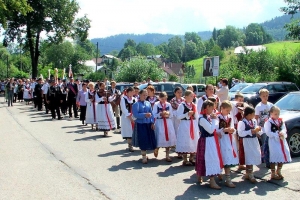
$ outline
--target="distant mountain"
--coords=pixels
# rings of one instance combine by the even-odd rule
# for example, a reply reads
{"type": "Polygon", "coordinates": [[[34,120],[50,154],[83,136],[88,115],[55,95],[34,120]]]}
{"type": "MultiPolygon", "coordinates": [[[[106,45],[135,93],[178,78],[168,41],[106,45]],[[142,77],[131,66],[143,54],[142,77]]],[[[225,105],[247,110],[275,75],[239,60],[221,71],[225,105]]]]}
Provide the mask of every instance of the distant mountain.
{"type": "MultiPolygon", "coordinates": [[[[127,39],[133,39],[137,44],[141,42],[150,43],[156,46],[164,42],[168,42],[170,38],[176,36],[173,34],[146,33],[148,34],[138,34],[140,35],[132,34],[120,34],[103,38],[97,38],[91,39],[91,42],[95,44],[98,42],[101,55],[108,54],[114,50],[120,51],[123,47],[123,46],[127,39]]],[[[285,24],[291,21],[291,15],[282,15],[284,16],[276,17],[266,22],[260,23],[264,28],[276,41],[280,41],[284,40],[287,33],[285,29],[283,28],[285,24]]],[[[209,40],[212,35],[212,31],[202,31],[197,34],[204,40],[209,40]]],[[[299,13],[295,15],[294,14],[294,18],[300,18],[300,13],[299,13]]],[[[183,35],[179,35],[179,36],[183,38],[183,35]]]]}

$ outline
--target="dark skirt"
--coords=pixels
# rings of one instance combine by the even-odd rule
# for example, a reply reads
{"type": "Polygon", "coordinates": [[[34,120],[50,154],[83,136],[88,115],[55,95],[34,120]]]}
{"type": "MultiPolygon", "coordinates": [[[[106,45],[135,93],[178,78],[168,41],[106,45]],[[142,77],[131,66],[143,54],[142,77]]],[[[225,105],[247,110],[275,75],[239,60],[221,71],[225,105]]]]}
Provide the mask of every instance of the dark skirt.
{"type": "Polygon", "coordinates": [[[239,164],[241,165],[245,165],[245,156],[243,142],[243,138],[239,138],[239,145],[238,143],[239,147],[239,164]]]}
{"type": "Polygon", "coordinates": [[[144,151],[147,150],[154,150],[157,146],[156,137],[155,139],[155,134],[154,130],[151,129],[151,125],[150,123],[148,124],[142,123],[144,124],[138,123],[136,123],[137,133],[139,148],[144,151]]]}
{"type": "Polygon", "coordinates": [[[137,130],[137,123],[135,123],[134,126],[134,128],[132,136],[132,145],[135,147],[139,147],[138,137],[137,130]]]}
{"type": "Polygon", "coordinates": [[[80,106],[80,120],[83,121],[85,120],[86,114],[86,106],[80,106]]]}
{"type": "Polygon", "coordinates": [[[19,91],[21,92],[18,92],[18,100],[23,100],[23,91],[19,91]]]}
{"type": "Polygon", "coordinates": [[[270,155],[269,148],[268,140],[269,142],[269,137],[267,136],[265,140],[263,145],[262,146],[262,162],[267,164],[265,165],[268,166],[270,165],[269,159],[270,155]]]}
{"type": "Polygon", "coordinates": [[[196,159],[195,170],[198,176],[206,176],[206,172],[205,157],[206,138],[204,137],[200,137],[198,141],[197,150],[196,159]]]}

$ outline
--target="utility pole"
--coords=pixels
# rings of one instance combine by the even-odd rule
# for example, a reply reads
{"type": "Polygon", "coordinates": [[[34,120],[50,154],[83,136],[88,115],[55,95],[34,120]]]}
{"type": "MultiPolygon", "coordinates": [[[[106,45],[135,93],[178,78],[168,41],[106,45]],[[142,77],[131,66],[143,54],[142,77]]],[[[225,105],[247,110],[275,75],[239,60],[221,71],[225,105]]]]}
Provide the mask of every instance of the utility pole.
{"type": "Polygon", "coordinates": [[[98,58],[98,43],[97,41],[97,46],[96,59],[96,73],[97,71],[97,66],[98,62],[97,64],[98,58]]]}

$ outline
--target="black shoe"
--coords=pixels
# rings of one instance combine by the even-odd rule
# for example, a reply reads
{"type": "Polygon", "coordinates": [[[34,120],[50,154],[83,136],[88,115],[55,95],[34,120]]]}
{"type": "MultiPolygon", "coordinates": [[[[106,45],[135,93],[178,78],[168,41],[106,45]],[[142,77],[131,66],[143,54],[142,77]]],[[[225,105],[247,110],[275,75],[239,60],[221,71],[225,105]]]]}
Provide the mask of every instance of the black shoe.
{"type": "Polygon", "coordinates": [[[77,116],[75,116],[75,118],[80,118],[77,116]]]}
{"type": "Polygon", "coordinates": [[[63,118],[64,117],[59,117],[58,120],[62,120],[63,118]]]}
{"type": "Polygon", "coordinates": [[[120,127],[118,124],[117,129],[121,129],[121,125],[120,127]]]}

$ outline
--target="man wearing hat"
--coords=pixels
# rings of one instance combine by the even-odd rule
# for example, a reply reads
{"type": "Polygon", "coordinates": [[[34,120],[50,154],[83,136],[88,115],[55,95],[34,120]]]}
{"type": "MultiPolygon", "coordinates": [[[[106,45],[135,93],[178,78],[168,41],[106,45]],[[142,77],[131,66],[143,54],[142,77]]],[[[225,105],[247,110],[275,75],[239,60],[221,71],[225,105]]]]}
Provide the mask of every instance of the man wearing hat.
{"type": "Polygon", "coordinates": [[[68,92],[67,103],[67,104],[69,108],[69,117],[72,118],[72,108],[73,106],[74,116],[75,118],[79,118],[78,115],[76,103],[76,100],[78,92],[78,88],[76,83],[74,83],[74,81],[73,77],[70,77],[70,81],[67,85],[68,92]]]}
{"type": "Polygon", "coordinates": [[[61,88],[57,85],[56,84],[54,80],[50,80],[50,86],[48,90],[48,92],[46,96],[47,104],[48,102],[51,111],[52,119],[52,120],[56,119],[56,113],[59,121],[60,120],[62,119],[60,112],[59,107],[62,102],[62,95],[61,88]]]}
{"type": "Polygon", "coordinates": [[[36,104],[38,108],[38,111],[41,111],[42,109],[42,99],[43,97],[42,84],[41,85],[42,80],[40,77],[37,81],[37,85],[36,83],[34,91],[36,98],[36,104]]]}

